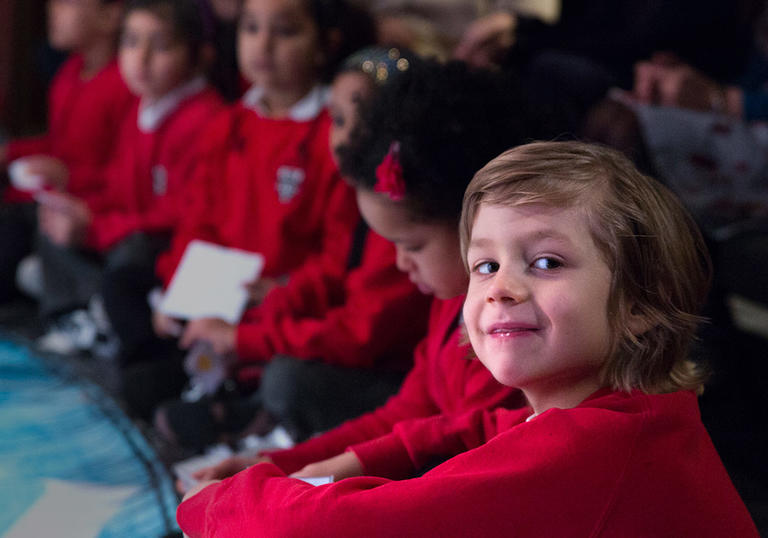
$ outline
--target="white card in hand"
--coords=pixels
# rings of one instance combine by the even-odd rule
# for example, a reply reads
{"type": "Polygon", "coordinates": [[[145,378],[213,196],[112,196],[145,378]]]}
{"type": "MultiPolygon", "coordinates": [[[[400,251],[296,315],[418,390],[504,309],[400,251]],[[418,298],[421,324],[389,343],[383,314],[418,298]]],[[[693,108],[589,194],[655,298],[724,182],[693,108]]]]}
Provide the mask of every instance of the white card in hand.
{"type": "Polygon", "coordinates": [[[194,240],[189,243],[160,305],[160,311],[174,318],[191,319],[207,317],[219,318],[233,325],[239,321],[248,299],[245,284],[258,279],[264,264],[264,259],[261,254],[230,248],[199,240],[194,240]]]}

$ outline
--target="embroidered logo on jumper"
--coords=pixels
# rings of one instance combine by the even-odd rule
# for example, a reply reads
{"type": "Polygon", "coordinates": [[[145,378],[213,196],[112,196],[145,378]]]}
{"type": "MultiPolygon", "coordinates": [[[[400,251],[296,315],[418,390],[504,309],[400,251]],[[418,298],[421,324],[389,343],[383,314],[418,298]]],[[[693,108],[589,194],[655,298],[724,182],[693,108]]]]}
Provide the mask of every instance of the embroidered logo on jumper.
{"type": "Polygon", "coordinates": [[[153,193],[157,196],[161,196],[166,194],[168,186],[167,183],[168,183],[167,172],[164,166],[160,165],[157,165],[152,168],[152,181],[153,193]]]}
{"type": "Polygon", "coordinates": [[[279,201],[283,203],[287,203],[296,196],[305,178],[305,173],[303,169],[290,166],[281,166],[277,171],[276,185],[279,201]]]}

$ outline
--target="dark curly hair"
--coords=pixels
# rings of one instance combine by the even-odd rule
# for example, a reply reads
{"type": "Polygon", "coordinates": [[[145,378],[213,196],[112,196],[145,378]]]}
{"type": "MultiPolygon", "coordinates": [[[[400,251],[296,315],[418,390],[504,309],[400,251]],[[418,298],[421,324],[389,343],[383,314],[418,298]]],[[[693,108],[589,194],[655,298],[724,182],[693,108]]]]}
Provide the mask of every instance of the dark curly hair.
{"type": "Polygon", "coordinates": [[[406,190],[405,202],[415,220],[458,222],[464,190],[475,172],[502,151],[535,138],[540,133],[532,131],[531,110],[516,79],[484,71],[471,71],[461,62],[442,64],[432,60],[425,60],[417,63],[391,83],[382,88],[367,107],[361,111],[361,119],[345,147],[340,149],[340,166],[342,173],[356,188],[373,189],[376,182],[375,171],[387,153],[392,142],[400,141],[400,157],[406,190]]]}

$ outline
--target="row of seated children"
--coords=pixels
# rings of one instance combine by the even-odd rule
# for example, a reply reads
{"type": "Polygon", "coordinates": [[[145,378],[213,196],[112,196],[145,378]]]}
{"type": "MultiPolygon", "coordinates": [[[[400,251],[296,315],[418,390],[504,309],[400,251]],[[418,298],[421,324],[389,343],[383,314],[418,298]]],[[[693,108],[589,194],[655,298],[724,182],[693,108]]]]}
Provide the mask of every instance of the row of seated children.
{"type": "MultiPolygon", "coordinates": [[[[218,354],[234,353],[239,364],[269,361],[276,353],[300,358],[297,363],[273,362],[264,373],[262,384],[290,373],[277,396],[296,391],[299,375],[319,388],[343,380],[359,389],[353,392],[327,387],[323,396],[324,413],[318,413],[307,394],[293,397],[320,419],[323,428],[381,403],[399,384],[405,366],[403,359],[423,332],[427,304],[412,284],[394,268],[394,250],[373,234],[361,234],[360,256],[350,256],[350,241],[359,219],[353,191],[339,176],[330,147],[331,118],[324,106],[326,93],[318,70],[330,53],[326,48],[338,14],[327,9],[334,3],[251,1],[244,3],[240,26],[239,53],[243,74],[256,84],[241,101],[211,125],[201,150],[201,162],[191,190],[194,196],[176,234],[170,250],[158,261],[158,273],[166,282],[171,279],[187,243],[196,238],[263,254],[265,258],[264,275],[252,294],[253,307],[237,325],[213,318],[192,319],[183,329],[179,342],[185,348],[201,341],[209,342],[218,354]],[[287,285],[274,286],[286,274],[287,285]],[[333,420],[332,407],[343,415],[333,420]],[[391,323],[397,318],[411,323],[391,323]]],[[[177,397],[184,379],[179,360],[137,365],[126,376],[126,398],[148,418],[163,398],[177,397]]],[[[173,427],[177,434],[185,430],[203,440],[245,424],[249,405],[225,405],[221,402],[198,402],[188,427],[173,427]]],[[[156,312],[152,320],[157,333],[170,336],[176,321],[156,312]]],[[[378,71],[397,73],[397,59],[386,56],[376,63],[378,71]]],[[[307,430],[305,416],[292,420],[298,432],[307,430]]],[[[151,322],[145,307],[145,326],[151,322]]],[[[315,424],[304,435],[318,430],[315,424]]]]}
{"type": "MultiPolygon", "coordinates": [[[[474,409],[491,409],[499,405],[514,408],[522,406],[521,393],[497,383],[479,361],[470,360],[470,349],[463,341],[461,312],[468,278],[461,263],[457,216],[468,177],[494,153],[525,138],[528,133],[522,99],[512,96],[507,87],[487,73],[470,73],[462,65],[454,63],[443,66],[424,61],[379,91],[367,109],[355,136],[341,149],[344,174],[355,182],[360,210],[373,230],[396,245],[398,265],[423,292],[434,295],[427,334],[414,352],[414,365],[398,394],[380,408],[289,450],[251,459],[235,458],[198,474],[199,479],[217,478],[257,461],[274,461],[288,473],[304,468],[307,476],[332,474],[338,479],[347,475],[347,471],[333,464],[308,464],[343,453],[346,446],[355,445],[355,452],[364,460],[366,472],[387,468],[393,470],[404,462],[392,457],[387,440],[396,424],[411,419],[436,415],[456,415],[474,409]]],[[[397,476],[407,476],[409,470],[397,470],[397,476]]]]}
{"type": "MultiPolygon", "coordinates": [[[[510,531],[528,534],[599,531],[608,536],[628,531],[719,534],[726,531],[750,536],[755,532],[698,420],[692,395],[674,390],[698,388],[700,380],[683,360],[705,285],[695,232],[666,192],[639,176],[620,157],[587,147],[554,144],[516,150],[500,160],[502,166],[521,166],[523,181],[545,177],[539,184],[526,185],[532,197],[519,199],[519,186],[509,187],[510,168],[490,168],[465,208],[463,253],[471,270],[464,320],[480,362],[457,358],[467,349],[458,344],[460,298],[435,303],[428,340],[403,392],[382,409],[287,453],[267,456],[290,470],[309,464],[299,475],[332,474],[340,478],[364,473],[398,479],[501,433],[490,442],[409,482],[361,479],[310,491],[271,466],[257,465],[227,481],[228,488],[209,486],[180,507],[179,520],[188,534],[239,535],[243,532],[278,535],[310,529],[307,517],[324,523],[317,532],[335,536],[363,530],[383,535],[424,533],[425,525],[449,535],[510,531]],[[667,447],[681,443],[678,430],[660,427],[672,420],[696,449],[686,457],[667,447]],[[531,407],[485,414],[501,401],[511,408],[521,405],[520,394],[506,386],[522,389],[531,407]],[[632,242],[642,227],[665,240],[632,242]],[[651,214],[651,202],[673,225],[665,229],[651,214]],[[349,517],[348,505],[366,510],[366,521],[349,517]],[[656,366],[643,378],[634,360],[656,366]],[[585,483],[594,487],[575,504],[573,492],[584,490],[585,483]],[[631,259],[664,261],[657,265],[627,263],[631,259]],[[655,287],[676,289],[676,293],[648,293],[655,287]],[[675,505],[688,498],[685,518],[675,505]],[[221,508],[226,503],[243,507],[235,513],[221,508]],[[510,488],[519,507],[510,513],[510,488]],[[620,188],[636,207],[614,194],[620,188]],[[260,502],[269,503],[270,512],[258,511],[260,502]],[[657,304],[658,298],[668,296],[672,304],[657,304]],[[504,385],[496,385],[482,364],[504,385]],[[665,244],[685,247],[660,251],[665,244]],[[697,474],[706,467],[706,484],[697,474]],[[516,310],[528,316],[515,322],[516,310]],[[541,254],[535,246],[550,242],[541,254]],[[716,507],[722,517],[712,522],[716,507]],[[650,505],[657,517],[647,518],[650,505]],[[540,507],[555,506],[558,514],[540,507]],[[269,517],[237,516],[262,513],[269,517]]],[[[460,293],[467,281],[460,270],[455,225],[464,180],[502,148],[519,142],[503,107],[481,83],[454,66],[426,67],[415,69],[382,93],[379,109],[373,107],[365,129],[351,138],[345,170],[358,189],[358,201],[369,226],[397,245],[399,263],[423,289],[447,299],[460,293]],[[442,94],[454,108],[432,114],[442,94]],[[445,95],[447,80],[460,97],[445,95]],[[456,178],[451,189],[444,189],[446,178],[456,178]],[[410,89],[411,102],[397,98],[410,89]],[[498,126],[499,136],[492,135],[488,125],[498,126]],[[436,128],[436,119],[446,122],[446,129],[436,128]]],[[[317,290],[311,283],[343,280],[345,255],[321,260],[322,270],[294,271],[288,285],[265,294],[264,302],[281,289],[317,290]]],[[[261,80],[260,105],[272,105],[244,117],[268,120],[289,112],[312,88],[306,86],[292,101],[269,102],[270,79],[261,80]]],[[[260,24],[286,14],[265,0],[248,1],[241,29],[259,35],[260,24]]],[[[205,337],[207,321],[187,326],[186,344],[205,337]]],[[[237,107],[221,120],[226,135],[231,117],[243,117],[245,108],[237,107]]],[[[221,149],[220,132],[211,130],[213,143],[202,152],[221,149]]],[[[210,186],[204,164],[192,180],[210,186]]],[[[53,195],[50,212],[72,199],[53,195]]],[[[129,10],[125,28],[133,13],[158,17],[151,10],[129,10]]],[[[244,169],[233,166],[227,177],[238,177],[244,169]]],[[[243,137],[234,139],[235,149],[251,141],[243,137]]],[[[310,18],[306,5],[293,16],[310,18]]]]}
{"type": "MultiPolygon", "coordinates": [[[[704,373],[686,357],[709,285],[709,260],[701,234],[678,200],[663,186],[638,172],[626,158],[611,150],[576,142],[546,142],[521,146],[499,155],[475,175],[464,196],[461,225],[461,255],[470,277],[462,316],[474,353],[499,383],[522,390],[528,404],[521,408],[475,409],[463,414],[440,414],[378,426],[386,408],[288,451],[268,454],[258,461],[231,460],[204,472],[213,477],[187,492],[176,518],[187,536],[253,536],[320,535],[420,536],[427,532],[443,536],[518,535],[614,536],[637,535],[758,536],[756,528],[721,463],[700,418],[696,399],[704,373]],[[317,473],[333,473],[340,481],[316,487],[296,479],[317,473]],[[318,460],[288,477],[287,472],[311,460],[318,460]],[[438,465],[417,476],[413,475],[437,460],[438,465]],[[366,429],[384,425],[372,435],[366,429]]],[[[397,231],[392,219],[419,206],[418,182],[390,149],[383,158],[376,182],[357,180],[362,212],[374,229],[397,231]]]]}
{"type": "MultiPolygon", "coordinates": [[[[458,262],[452,266],[445,260],[458,257],[458,239],[455,233],[458,202],[467,177],[493,154],[531,134],[522,97],[497,77],[481,73],[472,76],[460,63],[443,68],[430,61],[417,61],[375,93],[363,131],[338,150],[350,165],[345,173],[375,178],[380,155],[371,156],[370,148],[385,154],[393,137],[414,140],[410,147],[402,149],[402,166],[408,166],[427,185],[442,184],[439,197],[430,192],[418,210],[419,219],[407,213],[388,219],[395,223],[400,222],[396,232],[385,232],[374,226],[370,238],[383,236],[393,242],[397,251],[397,265],[423,293],[454,301],[442,315],[434,312],[430,327],[438,333],[429,336],[431,353],[458,344],[454,337],[446,339],[445,330],[454,331],[460,293],[466,279],[458,262]]],[[[403,315],[384,317],[382,305],[390,302],[389,313],[402,301],[380,291],[387,283],[380,264],[365,252],[361,267],[349,273],[345,286],[347,302],[327,314],[322,322],[281,318],[276,325],[264,321],[264,309],[282,290],[275,290],[258,310],[258,325],[248,329],[246,320],[238,329],[238,341],[247,340],[246,331],[257,331],[269,345],[250,348],[238,345],[236,355],[240,361],[266,360],[277,351],[306,360],[320,355],[325,363],[371,368],[369,352],[388,348],[384,342],[394,339],[402,344],[403,326],[409,325],[403,315]],[[341,343],[347,344],[345,350],[333,349],[341,343]],[[268,343],[279,339],[279,349],[268,343]]],[[[328,366],[283,358],[269,362],[262,377],[259,403],[282,420],[297,439],[336,425],[344,418],[336,409],[343,406],[347,419],[361,411],[341,390],[342,370],[334,368],[331,376],[322,373],[328,366]],[[297,403],[287,402],[292,394],[297,403]]],[[[173,432],[168,437],[199,448],[216,430],[213,416],[218,416],[220,429],[227,426],[225,418],[244,405],[218,405],[215,414],[206,402],[178,403],[163,407],[158,417],[160,430],[173,432]]],[[[461,409],[463,400],[473,401],[472,388],[466,388],[463,370],[446,388],[438,382],[437,408],[456,405],[461,409]]],[[[353,80],[366,81],[360,71],[342,71],[333,86],[334,114],[338,114],[339,97],[353,80]]],[[[420,366],[411,385],[431,384],[432,366],[420,366]]],[[[356,387],[354,397],[359,399],[366,388],[351,378],[345,385],[356,387]]],[[[409,348],[390,345],[389,349],[409,354],[409,348]]],[[[409,410],[413,413],[424,412],[424,404],[409,410]]],[[[357,57],[352,58],[351,66],[357,66],[357,57]]],[[[357,199],[365,215],[362,198],[357,199]]]]}
{"type": "MultiPolygon", "coordinates": [[[[706,500],[697,498],[695,516],[674,518],[669,495],[660,503],[656,493],[670,468],[676,468],[675,485],[681,489],[670,497],[678,502],[700,486],[696,468],[686,465],[668,447],[680,442],[675,433],[667,437],[660,432],[662,424],[672,419],[686,431],[695,429],[688,441],[696,444],[696,464],[710,468],[713,482],[703,487],[724,493],[715,503],[727,512],[725,527],[754,536],[752,525],[698,420],[691,395],[682,390],[671,398],[648,396],[633,388],[663,393],[678,389],[696,389],[700,380],[683,358],[697,319],[692,314],[703,300],[706,278],[696,232],[669,194],[632,171],[626,161],[612,154],[577,147],[564,149],[565,156],[552,149],[522,160],[520,176],[559,174],[563,182],[574,176],[584,183],[560,193],[546,180],[544,194],[526,199],[523,205],[531,204],[531,211],[514,211],[514,223],[498,223],[499,216],[490,217],[482,231],[496,242],[478,242],[498,260],[482,261],[472,275],[498,272],[498,261],[511,262],[512,271],[524,271],[522,288],[504,291],[520,296],[499,298],[499,305],[525,304],[530,320],[516,327],[499,329],[499,334],[540,331],[548,314],[563,336],[535,352],[525,347],[518,355],[554,354],[553,360],[540,371],[517,356],[522,365],[485,362],[496,378],[516,387],[528,385],[527,396],[533,407],[511,415],[502,414],[500,431],[553,407],[567,409],[579,403],[588,415],[558,416],[554,411],[535,420],[554,415],[555,424],[543,425],[526,447],[512,434],[511,447],[489,448],[473,457],[467,453],[465,467],[451,461],[429,472],[421,480],[396,483],[378,479],[361,479],[357,482],[344,481],[333,491],[310,491],[294,480],[279,481],[282,473],[266,466],[248,467],[252,463],[274,461],[284,473],[297,471],[295,476],[333,475],[338,479],[364,474],[392,479],[404,478],[464,448],[471,448],[495,432],[494,425],[472,423],[484,419],[482,402],[473,398],[494,393],[478,363],[456,359],[466,348],[457,345],[457,317],[462,298],[434,304],[430,338],[423,343],[417,365],[400,394],[381,409],[287,451],[268,454],[254,460],[234,459],[200,473],[199,478],[223,478],[248,468],[227,482],[228,488],[207,488],[179,509],[180,524],[191,535],[235,535],[244,532],[260,535],[281,535],[312,530],[318,534],[336,535],[363,531],[382,535],[423,533],[426,518],[430,529],[439,528],[447,535],[463,535],[507,529],[527,534],[601,530],[605,535],[618,535],[630,529],[650,534],[672,528],[674,532],[724,532],[696,519],[707,514],[706,500]],[[592,228],[582,212],[602,213],[602,207],[567,208],[580,195],[595,204],[584,192],[594,192],[593,176],[620,183],[620,189],[635,186],[633,216],[658,234],[663,225],[653,219],[648,206],[664,201],[664,217],[674,221],[682,239],[653,242],[650,253],[622,249],[615,245],[624,235],[621,230],[601,229],[591,237],[592,228]],[[676,299],[682,304],[656,305],[649,298],[654,285],[675,287],[681,283],[664,281],[657,273],[646,277],[637,289],[629,287],[632,277],[625,277],[629,292],[612,291],[609,262],[626,272],[643,271],[642,266],[611,258],[612,249],[627,257],[656,257],[664,244],[684,245],[682,259],[674,259],[668,250],[661,273],[698,275],[676,299]],[[588,473],[598,474],[605,490],[596,489],[577,507],[558,518],[540,507],[557,505],[558,514],[577,488],[596,479],[588,473]],[[566,286],[540,290],[542,306],[532,307],[528,279],[558,281],[557,274],[573,270],[582,273],[566,286]],[[653,456],[617,462],[615,466],[597,465],[619,446],[627,447],[642,444],[653,456]],[[559,473],[551,481],[551,489],[535,486],[536,478],[551,461],[552,452],[538,460],[536,456],[541,449],[553,450],[559,473]],[[626,414],[610,425],[622,430],[599,448],[591,440],[615,411],[626,414]],[[623,355],[661,363],[646,379],[640,376],[618,358],[623,355]],[[519,483],[519,498],[527,498],[528,509],[509,514],[509,500],[499,488],[519,483]],[[522,223],[522,228],[535,227],[511,249],[503,233],[522,223]],[[647,518],[636,507],[650,502],[649,497],[655,497],[658,518],[647,518]],[[485,500],[477,504],[455,494],[455,490],[466,488],[485,500]],[[615,323],[609,323],[608,308],[612,303],[626,309],[615,323]],[[617,466],[632,465],[631,477],[615,491],[617,480],[624,478],[617,466]],[[665,316],[658,331],[636,318],[665,316]],[[540,215],[557,230],[535,234],[540,215]],[[614,372],[599,374],[611,346],[614,372]],[[652,477],[645,477],[647,460],[655,458],[660,470],[652,477]],[[348,505],[365,510],[366,521],[349,516],[348,505]],[[597,296],[598,313],[578,320],[597,296]],[[575,301],[562,313],[558,307],[564,294],[575,301]],[[552,242],[540,258],[534,244],[547,241],[552,242]],[[645,336],[650,341],[656,340],[656,347],[632,341],[632,337],[645,336]],[[553,442],[550,427],[563,432],[564,440],[553,442]],[[617,498],[618,508],[604,516],[605,506],[617,498]],[[572,171],[579,158],[586,169],[579,176],[572,171]],[[538,208],[544,199],[557,209],[550,212],[538,208]],[[473,408],[472,402],[482,408],[469,415],[452,415],[473,408]],[[640,427],[651,433],[639,440],[635,434],[640,427]],[[668,327],[677,323],[686,327],[677,334],[668,327]],[[566,498],[561,503],[551,502],[557,491],[566,498]],[[626,303],[641,304],[632,316],[626,303]],[[579,448],[577,456],[568,452],[571,441],[579,448]],[[602,383],[630,394],[601,389],[602,383]],[[454,507],[449,515],[435,505],[454,507]],[[573,479],[573,467],[586,472],[573,479]],[[427,422],[406,420],[431,415],[427,422]],[[589,335],[586,344],[575,344],[584,335],[589,335]],[[576,349],[576,353],[558,353],[558,349],[576,349]],[[395,521],[390,515],[392,509],[402,516],[395,521]],[[513,260],[505,258],[507,249],[515,253],[513,260]],[[684,311],[676,320],[673,306],[684,311]],[[509,462],[510,454],[521,457],[521,461],[509,462]],[[459,520],[451,515],[464,508],[459,520]],[[606,168],[617,177],[605,178],[606,168]],[[465,518],[467,512],[478,514],[476,518],[465,518]],[[261,502],[271,510],[257,510],[261,502]],[[494,476],[499,470],[512,476],[494,476]],[[610,292],[627,296],[609,298],[610,292]],[[239,506],[237,513],[224,506],[239,506]],[[580,329],[571,333],[569,323],[580,329]],[[323,521],[319,528],[309,521],[323,521]],[[653,348],[643,356],[645,345],[653,348]],[[554,170],[552,160],[562,168],[554,170]],[[498,509],[487,507],[496,502],[498,509]],[[611,344],[615,337],[621,344],[611,344]],[[592,430],[580,431],[585,425],[592,430]]],[[[404,268],[409,268],[427,290],[431,284],[438,296],[448,297],[461,287],[459,273],[430,274],[444,269],[451,252],[444,244],[434,259],[406,253],[412,241],[429,251],[456,233],[446,221],[442,232],[433,219],[440,214],[440,201],[459,200],[463,183],[458,181],[458,192],[444,188],[455,163],[450,159],[435,160],[448,167],[430,175],[414,163],[420,142],[433,148],[437,137],[445,154],[460,159],[458,149],[477,139],[459,128],[463,119],[469,126],[478,119],[477,98],[453,101],[453,114],[438,113],[434,92],[415,83],[420,71],[416,69],[382,92],[367,121],[362,136],[355,136],[347,151],[351,163],[344,168],[350,178],[360,177],[358,199],[362,212],[373,229],[397,243],[404,268]],[[444,130],[433,128],[436,117],[453,119],[452,138],[444,130]],[[419,105],[413,107],[401,92],[412,90],[419,105]],[[356,159],[365,171],[352,172],[356,159]],[[471,111],[470,121],[460,113],[471,111]]],[[[638,223],[625,222],[627,209],[616,194],[607,205],[622,226],[634,230],[638,223]]],[[[505,405],[517,406],[514,393],[508,393],[505,405]]],[[[420,163],[427,170],[436,163],[420,163]]],[[[497,351],[491,343],[488,355],[497,351]]],[[[610,224],[601,220],[602,229],[610,224]]]]}
{"type": "MultiPolygon", "coordinates": [[[[327,377],[337,381],[347,373],[343,386],[372,386],[370,399],[360,390],[327,389],[322,405],[338,400],[336,417],[328,411],[296,436],[327,428],[380,403],[399,386],[406,356],[422,333],[426,302],[394,267],[394,250],[374,234],[368,234],[359,271],[349,279],[344,275],[351,228],[358,219],[351,189],[341,182],[328,149],[329,118],[324,109],[325,91],[318,85],[331,51],[327,47],[341,4],[254,1],[245,4],[240,26],[240,57],[244,74],[255,85],[245,98],[206,129],[211,135],[198,153],[187,151],[203,125],[221,106],[196,75],[204,57],[200,19],[191,2],[134,1],[126,6],[118,54],[122,76],[139,99],[133,101],[114,144],[113,156],[105,168],[102,190],[92,203],[69,193],[47,192],[39,208],[44,283],[41,298],[45,312],[63,311],[86,302],[100,290],[111,322],[121,341],[121,359],[126,363],[150,359],[126,377],[126,395],[133,409],[148,416],[159,399],[176,395],[185,378],[176,360],[165,360],[141,339],[153,340],[145,296],[154,278],[154,258],[167,245],[176,221],[181,220],[171,248],[158,263],[158,272],[167,284],[188,241],[197,237],[266,254],[268,278],[290,273],[290,284],[274,290],[270,301],[237,329],[247,335],[237,354],[246,360],[268,360],[277,352],[339,364],[327,377]],[[391,324],[391,319],[411,319],[410,323],[391,324]]],[[[208,339],[222,352],[219,334],[235,327],[223,327],[219,319],[190,321],[181,338],[182,346],[208,339]]],[[[300,371],[284,382],[278,396],[295,385],[297,374],[317,381],[317,364],[302,360],[300,371]]],[[[409,65],[385,52],[393,74],[409,65]]],[[[163,336],[171,321],[155,314],[156,331],[163,336]]],[[[376,61],[375,77],[381,78],[382,62],[376,61]]],[[[86,4],[76,4],[65,8],[85,10],[86,4]]],[[[51,18],[65,19],[55,7],[51,18]]]]}

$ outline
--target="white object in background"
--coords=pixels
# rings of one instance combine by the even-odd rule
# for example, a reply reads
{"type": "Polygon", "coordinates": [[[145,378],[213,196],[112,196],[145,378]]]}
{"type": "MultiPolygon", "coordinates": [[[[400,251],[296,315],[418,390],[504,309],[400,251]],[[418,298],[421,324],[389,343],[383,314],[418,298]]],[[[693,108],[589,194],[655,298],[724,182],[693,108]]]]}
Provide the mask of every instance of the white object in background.
{"type": "MultiPolygon", "coordinates": [[[[225,459],[234,455],[233,451],[225,444],[217,444],[208,448],[203,455],[192,457],[172,465],[173,471],[183,484],[186,491],[198,482],[191,476],[197,470],[218,464],[225,459]]],[[[294,443],[285,429],[281,426],[277,426],[270,433],[265,436],[248,435],[239,442],[241,448],[235,455],[246,457],[255,457],[260,451],[292,448],[294,443]]],[[[324,477],[304,480],[315,485],[332,482],[334,477],[324,477]]]]}
{"type": "Polygon", "coordinates": [[[24,157],[13,161],[9,164],[7,170],[11,184],[17,189],[22,191],[34,193],[41,190],[45,187],[46,183],[45,179],[42,175],[30,173],[28,161],[24,157]]]}
{"type": "Polygon", "coordinates": [[[247,291],[244,285],[259,278],[264,262],[263,255],[230,248],[199,240],[195,240],[189,243],[160,305],[160,311],[169,316],[182,319],[192,319],[208,317],[218,318],[233,324],[239,321],[248,299],[247,291]]]}
{"type": "Polygon", "coordinates": [[[108,486],[96,484],[69,482],[56,479],[46,479],[44,494],[16,522],[5,534],[4,538],[21,538],[51,536],[59,538],[88,538],[100,535],[104,525],[116,515],[124,502],[139,489],[135,486],[108,486]]]}
{"type": "Polygon", "coordinates": [[[239,443],[239,454],[249,456],[254,456],[263,451],[268,450],[286,449],[294,447],[294,442],[288,433],[282,425],[278,425],[271,430],[266,436],[260,436],[251,434],[243,438],[239,443]]]}

